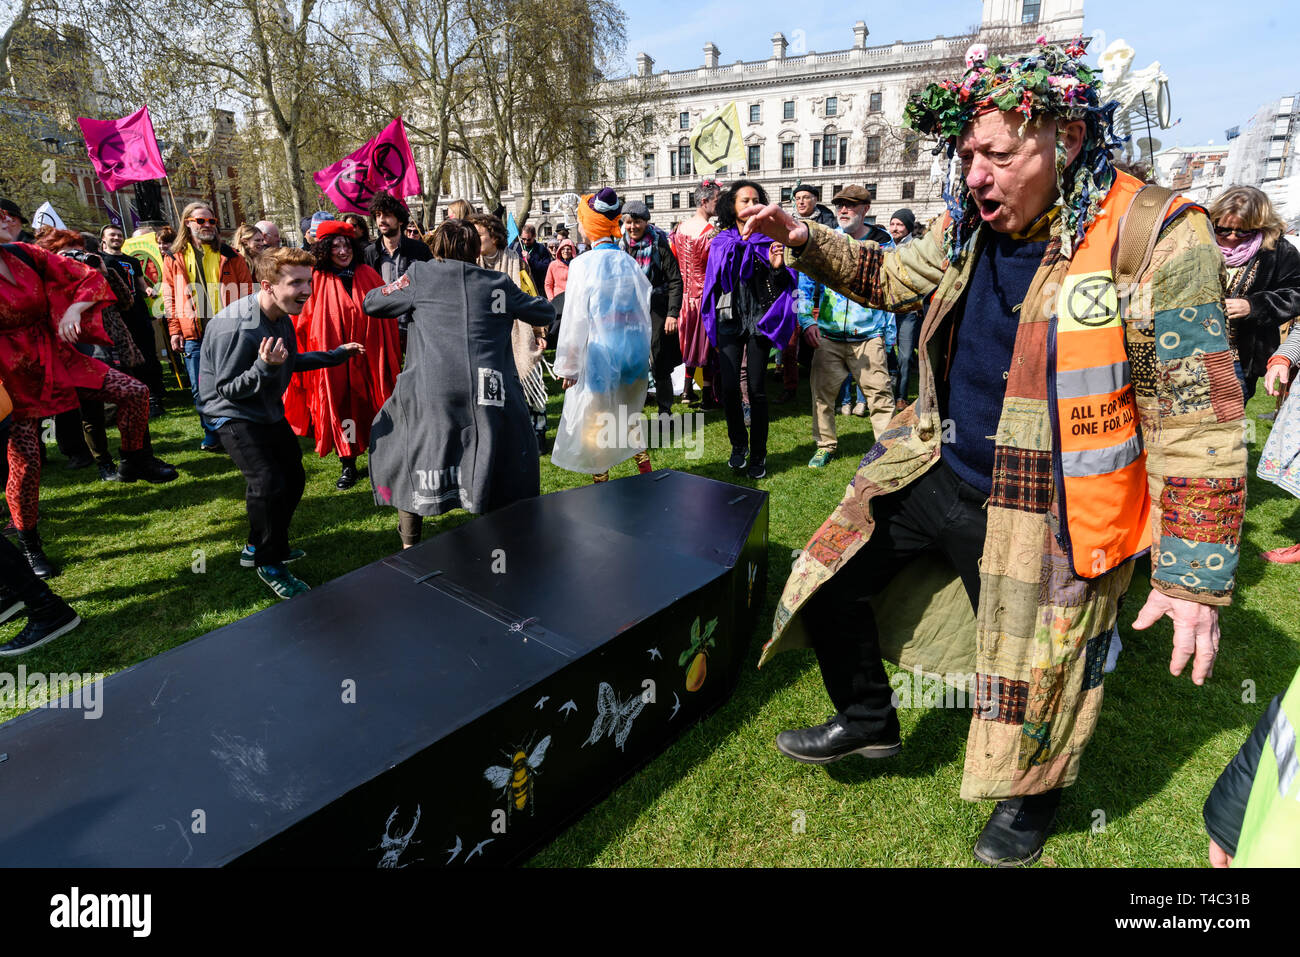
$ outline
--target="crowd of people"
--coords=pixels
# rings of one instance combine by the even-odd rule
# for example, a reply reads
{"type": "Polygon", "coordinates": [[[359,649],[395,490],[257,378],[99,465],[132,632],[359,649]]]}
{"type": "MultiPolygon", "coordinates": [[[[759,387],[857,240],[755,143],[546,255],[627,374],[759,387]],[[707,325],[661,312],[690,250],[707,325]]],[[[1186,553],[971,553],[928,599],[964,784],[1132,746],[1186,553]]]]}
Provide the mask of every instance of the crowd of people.
{"type": "MultiPolygon", "coordinates": [[[[304,488],[301,437],[339,460],[338,490],[355,486],[365,454],[375,504],[396,509],[402,547],[420,542],[423,519],[458,507],[479,514],[540,493],[539,456],[546,450],[548,374],[564,396],[550,461],[603,483],[622,461],[653,469],[639,414],[650,396],[661,415],[680,402],[725,412],[730,468],[758,481],[767,475],[770,363],[782,378],[778,404],[794,400],[801,367],[810,370],[812,469],[826,468],[837,452],[836,413],[869,417],[875,439],[844,499],[795,561],[763,659],[797,643],[815,650],[835,714],[829,722],[780,734],[779,751],[806,764],[893,756],[903,747],[885,657],[941,672],[955,634],[978,636],[968,649],[976,696],[961,795],[998,802],[973,851],[987,865],[1035,861],[1098,720],[1103,672],[1114,665],[1117,613],[1139,555],[1152,552],[1152,592],[1133,627],[1174,620],[1173,674],[1192,661],[1195,684],[1209,678],[1218,648],[1218,609],[1231,601],[1245,501],[1244,405],[1262,375],[1269,395],[1283,393],[1300,356],[1286,325],[1300,314],[1300,256],[1265,194],[1234,185],[1205,209],[1157,188],[1158,217],[1124,216],[1148,185],[1113,164],[1114,131],[1078,47],[1042,46],[1029,58],[972,57],[964,77],[909,103],[906,122],[948,150],[947,211],[925,227],[905,208],[877,225],[865,186],[844,186],[824,206],[816,185],[796,183],[789,211],[752,180],[700,183],[694,215],[665,233],[644,205],[606,186],[581,197],[574,225],[546,244],[528,223],[512,241],[503,218],[457,201],[437,228],[424,233],[399,198],[378,192],[366,216],[321,211],[301,221],[302,249],[287,245],[274,222],[237,225],[228,244],[210,204],[189,203],[176,229],[155,231],[162,267],[122,255],[124,231],[110,224],[96,237],[60,229],[25,237],[22,210],[0,199],[0,363],[7,499],[16,546],[0,538],[0,621],[27,607],[29,623],[0,655],[22,654],[76,627],[77,615],[44,582],[58,575],[38,531],[43,419],[53,418],[71,466],[97,464],[101,480],[172,482],[177,470],[153,456],[148,421],[161,410],[163,355],[186,370],[201,451],[227,455],[245,479],[249,536],[239,560],[286,600],[309,589],[292,571],[291,523],[304,488]],[[915,562],[937,562],[935,601],[891,606],[891,583],[915,562]],[[1071,295],[1096,276],[1138,282],[1150,297],[1071,295]],[[121,462],[108,450],[106,403],[114,406],[121,462]],[[154,341],[150,303],[166,329],[165,352],[154,341]]],[[[1283,398],[1259,474],[1300,496],[1300,409],[1283,398]]],[[[1220,856],[1237,853],[1231,813],[1206,811],[1220,856]]],[[[1266,554],[1268,561],[1300,562],[1300,544],[1266,554]]]]}

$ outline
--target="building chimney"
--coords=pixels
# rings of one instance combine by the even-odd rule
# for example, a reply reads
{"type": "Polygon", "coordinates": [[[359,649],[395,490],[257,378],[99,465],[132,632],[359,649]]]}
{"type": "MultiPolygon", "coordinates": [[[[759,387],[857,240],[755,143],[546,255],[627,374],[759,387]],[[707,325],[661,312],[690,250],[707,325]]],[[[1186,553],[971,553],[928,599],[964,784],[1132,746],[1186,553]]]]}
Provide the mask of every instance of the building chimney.
{"type": "Polygon", "coordinates": [[[703,48],[705,55],[705,68],[714,69],[718,67],[719,62],[720,50],[713,42],[709,42],[703,48]]]}
{"type": "Polygon", "coordinates": [[[637,74],[642,77],[653,75],[654,58],[643,52],[638,54],[636,58],[637,68],[637,74]]]}
{"type": "Polygon", "coordinates": [[[854,45],[854,49],[864,49],[866,45],[866,38],[869,32],[865,21],[860,20],[855,23],[853,30],[855,38],[854,45]]]}
{"type": "Polygon", "coordinates": [[[776,60],[785,60],[787,45],[787,40],[781,32],[777,32],[771,37],[772,47],[772,58],[776,60]]]}

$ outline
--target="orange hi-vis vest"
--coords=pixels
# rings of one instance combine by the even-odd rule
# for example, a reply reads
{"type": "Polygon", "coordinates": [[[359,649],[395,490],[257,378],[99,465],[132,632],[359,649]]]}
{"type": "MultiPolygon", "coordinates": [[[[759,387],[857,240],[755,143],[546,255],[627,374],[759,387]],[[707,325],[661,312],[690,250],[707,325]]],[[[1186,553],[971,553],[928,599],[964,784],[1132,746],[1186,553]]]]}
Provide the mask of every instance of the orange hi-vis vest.
{"type": "Polygon", "coordinates": [[[1048,337],[1049,407],[1052,416],[1055,476],[1060,518],[1059,540],[1077,575],[1092,580],[1149,549],[1151,502],[1147,482],[1146,455],[1141,436],[1117,288],[1111,267],[1123,217],[1143,184],[1131,175],[1118,173],[1098,216],[1075,251],[1058,297],[1048,337]]]}

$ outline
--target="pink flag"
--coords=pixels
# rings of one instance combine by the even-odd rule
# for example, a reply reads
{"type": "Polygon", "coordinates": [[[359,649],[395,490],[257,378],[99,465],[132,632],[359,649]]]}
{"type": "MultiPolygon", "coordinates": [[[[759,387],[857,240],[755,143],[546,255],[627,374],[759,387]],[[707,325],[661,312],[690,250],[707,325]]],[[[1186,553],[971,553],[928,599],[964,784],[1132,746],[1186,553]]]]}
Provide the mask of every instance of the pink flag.
{"type": "Polygon", "coordinates": [[[167,177],[149,114],[146,106],[124,118],[104,121],[78,117],[90,159],[100,180],[107,190],[114,191],[127,184],[167,177]]]}
{"type": "Polygon", "coordinates": [[[340,161],[314,174],[314,180],[341,212],[366,213],[374,193],[385,189],[400,199],[420,193],[420,183],[414,157],[405,132],[403,121],[400,115],[376,137],[340,161]]]}

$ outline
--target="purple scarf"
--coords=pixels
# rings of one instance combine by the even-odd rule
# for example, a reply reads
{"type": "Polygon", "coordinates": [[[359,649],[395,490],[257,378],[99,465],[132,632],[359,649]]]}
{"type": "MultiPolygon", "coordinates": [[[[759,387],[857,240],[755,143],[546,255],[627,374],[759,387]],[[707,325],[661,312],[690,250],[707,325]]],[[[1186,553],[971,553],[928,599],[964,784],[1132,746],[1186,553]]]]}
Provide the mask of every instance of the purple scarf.
{"type": "MultiPolygon", "coordinates": [[[[716,302],[719,295],[733,292],[738,284],[746,283],[754,276],[756,256],[768,261],[772,239],[756,233],[743,240],[734,227],[719,232],[710,244],[701,298],[701,318],[710,342],[717,347],[717,325],[716,302]]],[[[796,324],[793,293],[793,287],[782,292],[757,324],[758,331],[771,341],[776,348],[783,349],[789,344],[796,324]]],[[[793,279],[794,271],[784,267],[793,279]]]]}
{"type": "Polygon", "coordinates": [[[1243,243],[1232,249],[1219,245],[1220,250],[1224,256],[1227,268],[1236,268],[1244,265],[1252,259],[1260,249],[1264,236],[1263,231],[1259,231],[1249,243],[1243,243]]]}

